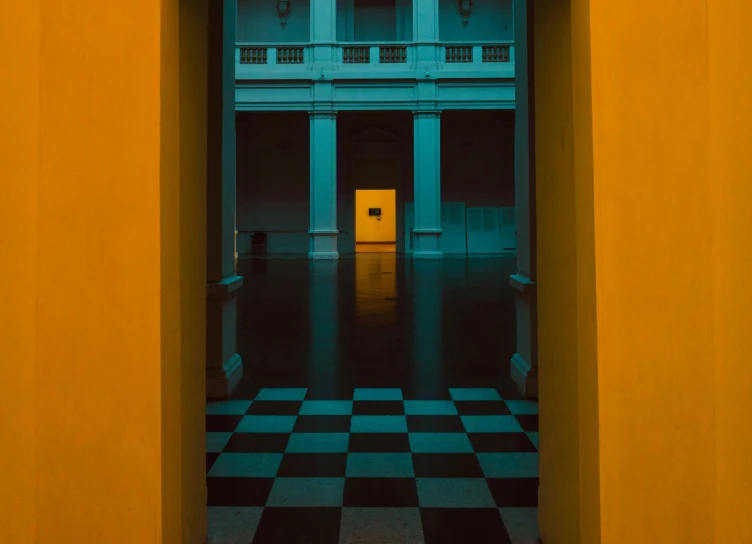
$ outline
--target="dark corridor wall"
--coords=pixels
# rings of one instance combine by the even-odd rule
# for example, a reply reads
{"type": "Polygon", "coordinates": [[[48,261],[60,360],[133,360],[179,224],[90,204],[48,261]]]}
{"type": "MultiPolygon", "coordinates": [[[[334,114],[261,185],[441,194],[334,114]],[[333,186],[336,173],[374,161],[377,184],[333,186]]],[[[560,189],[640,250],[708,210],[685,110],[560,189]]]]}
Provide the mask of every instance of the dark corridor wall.
{"type": "MultiPolygon", "coordinates": [[[[242,231],[262,230],[270,231],[267,241],[270,253],[304,253],[308,252],[309,204],[309,121],[307,112],[243,112],[238,115],[237,132],[237,207],[238,251],[242,254],[249,249],[249,235],[242,231]]],[[[465,202],[468,207],[488,206],[499,207],[514,207],[514,180],[513,111],[447,111],[442,114],[441,177],[442,202],[465,202]]],[[[352,199],[353,188],[349,178],[350,141],[353,137],[375,129],[375,138],[380,140],[379,129],[404,141],[406,150],[403,161],[402,201],[413,201],[413,118],[410,112],[383,112],[339,112],[337,120],[338,159],[338,225],[345,233],[340,235],[340,251],[346,252],[355,246],[349,238],[352,234],[354,218],[346,199],[352,199]]]]}
{"type": "Polygon", "coordinates": [[[441,129],[441,168],[442,202],[465,202],[467,207],[493,206],[498,207],[514,207],[514,111],[446,111],[442,114],[441,129]]]}

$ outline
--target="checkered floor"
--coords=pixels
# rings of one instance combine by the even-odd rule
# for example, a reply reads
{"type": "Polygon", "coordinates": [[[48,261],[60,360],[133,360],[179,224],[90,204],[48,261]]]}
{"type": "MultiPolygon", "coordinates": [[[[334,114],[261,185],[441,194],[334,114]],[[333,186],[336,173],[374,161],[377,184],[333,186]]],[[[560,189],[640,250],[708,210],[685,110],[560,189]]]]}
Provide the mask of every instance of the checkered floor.
{"type": "Polygon", "coordinates": [[[311,400],[306,388],[268,388],[260,390],[253,400],[231,400],[207,405],[207,477],[210,532],[210,543],[264,544],[269,543],[343,544],[526,543],[536,542],[538,470],[537,402],[502,399],[496,388],[448,389],[443,399],[415,400],[403,398],[402,389],[354,389],[351,400],[311,400]]]}

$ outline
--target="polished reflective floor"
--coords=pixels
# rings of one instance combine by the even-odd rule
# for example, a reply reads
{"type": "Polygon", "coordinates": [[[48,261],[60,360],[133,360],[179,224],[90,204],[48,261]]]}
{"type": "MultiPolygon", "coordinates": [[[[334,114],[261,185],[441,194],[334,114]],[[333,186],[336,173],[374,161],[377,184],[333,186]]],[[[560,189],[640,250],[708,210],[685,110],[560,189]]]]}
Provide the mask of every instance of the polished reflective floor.
{"type": "Polygon", "coordinates": [[[239,261],[238,272],[245,280],[238,306],[239,350],[245,365],[245,378],[231,400],[207,405],[207,478],[211,543],[424,543],[454,542],[531,544],[536,541],[538,468],[537,403],[522,400],[510,380],[508,362],[515,348],[514,296],[506,278],[516,270],[514,258],[478,256],[416,262],[395,253],[344,255],[337,261],[313,261],[296,257],[251,258],[239,261]]]}
{"type": "Polygon", "coordinates": [[[310,261],[305,258],[274,257],[243,259],[238,262],[238,273],[244,277],[244,286],[239,295],[238,320],[239,351],[245,366],[245,379],[241,391],[253,386],[307,387],[330,394],[354,387],[401,387],[418,396],[432,397],[448,387],[500,387],[506,398],[520,398],[509,378],[509,360],[515,349],[515,299],[507,277],[515,271],[515,258],[497,257],[446,258],[435,261],[415,261],[395,253],[342,255],[338,261],[310,261]]]}

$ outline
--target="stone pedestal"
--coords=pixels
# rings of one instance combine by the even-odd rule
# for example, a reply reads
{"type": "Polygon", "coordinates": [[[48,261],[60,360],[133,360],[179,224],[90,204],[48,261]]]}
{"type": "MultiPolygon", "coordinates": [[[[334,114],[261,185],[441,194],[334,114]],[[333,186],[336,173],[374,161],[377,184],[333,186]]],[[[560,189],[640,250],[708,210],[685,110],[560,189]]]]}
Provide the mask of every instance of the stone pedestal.
{"type": "Polygon", "coordinates": [[[535,318],[537,305],[536,284],[525,276],[518,274],[510,276],[510,283],[516,291],[517,352],[512,356],[510,363],[510,374],[522,394],[527,398],[538,398],[538,367],[537,344],[537,323],[535,318]]]}
{"type": "Polygon", "coordinates": [[[516,54],[515,93],[516,98],[515,113],[515,202],[517,222],[517,274],[510,276],[510,283],[516,290],[517,349],[510,362],[510,373],[522,394],[529,398],[538,398],[537,316],[536,275],[537,266],[536,255],[534,152],[534,103],[531,99],[532,79],[532,45],[528,13],[528,0],[515,0],[513,4],[516,54]]]}
{"type": "Polygon", "coordinates": [[[208,128],[207,185],[207,362],[207,397],[212,398],[228,398],[244,373],[242,362],[236,350],[236,295],[243,282],[241,277],[236,275],[235,252],[236,164],[235,107],[235,70],[234,59],[237,0],[209,2],[208,128]]]}
{"type": "Polygon", "coordinates": [[[338,233],[337,222],[337,186],[336,111],[313,111],[309,113],[310,119],[310,231],[309,259],[338,259],[337,238],[338,233]]]}
{"type": "Polygon", "coordinates": [[[239,276],[233,276],[219,282],[207,285],[207,397],[212,399],[227,398],[238,384],[243,374],[243,366],[241,358],[236,349],[236,336],[237,294],[243,283],[243,278],[239,276]]]}
{"type": "Polygon", "coordinates": [[[441,224],[440,161],[440,111],[415,111],[414,116],[414,220],[413,238],[414,244],[413,259],[439,259],[444,256],[440,248],[441,224]]]}

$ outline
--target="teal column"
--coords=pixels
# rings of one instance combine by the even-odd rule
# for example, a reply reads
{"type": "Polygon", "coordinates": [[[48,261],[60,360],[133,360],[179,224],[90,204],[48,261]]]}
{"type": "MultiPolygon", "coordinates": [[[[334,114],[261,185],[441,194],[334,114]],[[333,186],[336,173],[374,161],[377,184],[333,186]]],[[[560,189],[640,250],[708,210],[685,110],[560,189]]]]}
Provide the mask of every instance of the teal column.
{"type": "Polygon", "coordinates": [[[439,35],[439,9],[438,0],[413,0],[413,37],[416,42],[434,42],[438,41],[439,35]]]}
{"type": "Polygon", "coordinates": [[[535,239],[535,195],[534,172],[534,131],[532,89],[532,35],[531,16],[532,3],[528,0],[514,0],[514,28],[516,55],[515,70],[515,200],[517,223],[517,273],[510,277],[510,283],[516,290],[517,347],[510,363],[511,376],[521,393],[528,398],[538,398],[537,318],[535,239]]]}
{"type": "Polygon", "coordinates": [[[438,68],[436,56],[436,45],[439,41],[439,7],[438,0],[412,0],[413,34],[413,39],[416,44],[415,52],[416,56],[415,62],[417,70],[433,70],[438,68]]]}
{"type": "Polygon", "coordinates": [[[310,123],[310,241],[309,259],[338,259],[337,240],[338,230],[337,223],[336,164],[336,112],[330,111],[309,111],[310,123]]]}
{"type": "Polygon", "coordinates": [[[338,279],[338,262],[330,260],[311,260],[309,264],[309,306],[310,310],[309,329],[309,356],[308,379],[310,385],[322,394],[334,395],[338,383],[343,379],[339,370],[339,328],[338,279]]]}
{"type": "Polygon", "coordinates": [[[441,393],[445,371],[442,355],[443,351],[442,322],[443,297],[442,290],[444,261],[418,261],[409,264],[409,278],[413,292],[413,305],[412,380],[414,391],[420,398],[434,398],[441,393]]]}
{"type": "Polygon", "coordinates": [[[334,62],[334,46],[336,41],[337,19],[337,0],[310,0],[310,23],[311,61],[314,71],[331,68],[334,62]]]}
{"type": "Polygon", "coordinates": [[[414,115],[414,221],[413,238],[414,244],[413,259],[439,259],[444,256],[440,248],[441,224],[440,171],[440,111],[416,111],[414,115]]]}
{"type": "Polygon", "coordinates": [[[236,199],[236,179],[235,88],[234,59],[237,0],[221,0],[209,3],[208,100],[207,219],[207,397],[212,398],[228,398],[243,375],[243,363],[236,349],[236,296],[244,280],[235,273],[234,246],[234,223],[236,199]]]}

